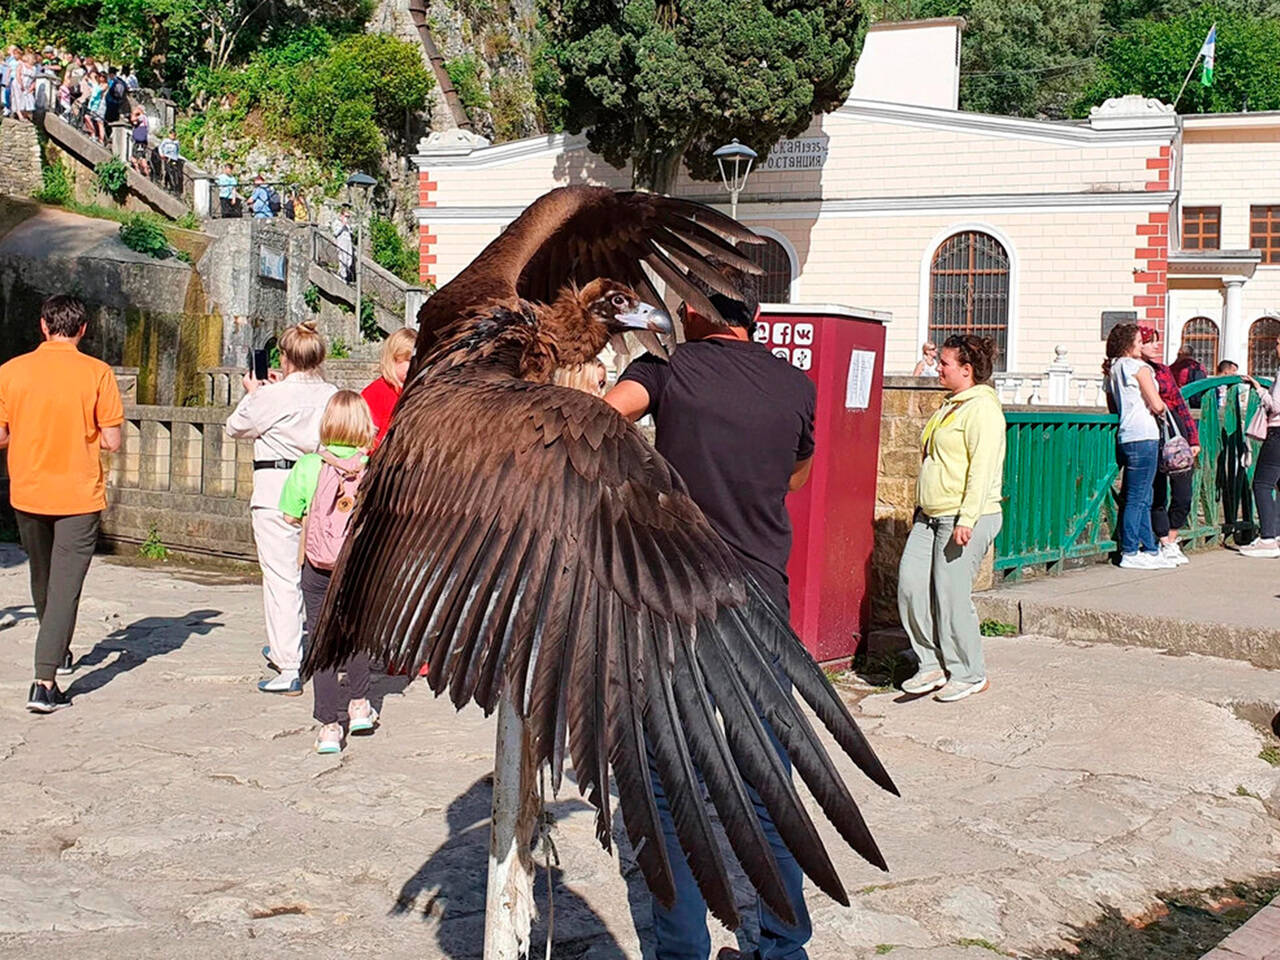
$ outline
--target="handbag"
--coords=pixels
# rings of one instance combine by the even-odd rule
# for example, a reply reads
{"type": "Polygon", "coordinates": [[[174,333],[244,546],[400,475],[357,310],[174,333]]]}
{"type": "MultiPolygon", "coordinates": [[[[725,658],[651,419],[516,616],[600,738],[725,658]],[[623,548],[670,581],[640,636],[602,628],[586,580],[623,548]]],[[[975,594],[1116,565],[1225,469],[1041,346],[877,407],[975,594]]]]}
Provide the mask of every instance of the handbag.
{"type": "Polygon", "coordinates": [[[1167,409],[1160,423],[1163,441],[1160,448],[1159,463],[1159,470],[1168,475],[1176,475],[1190,471],[1193,467],[1195,458],[1189,443],[1180,430],[1172,414],[1167,409]]]}
{"type": "Polygon", "coordinates": [[[1260,401],[1254,413],[1250,418],[1245,433],[1248,438],[1261,442],[1267,439],[1269,415],[1263,404],[1260,401]]]}

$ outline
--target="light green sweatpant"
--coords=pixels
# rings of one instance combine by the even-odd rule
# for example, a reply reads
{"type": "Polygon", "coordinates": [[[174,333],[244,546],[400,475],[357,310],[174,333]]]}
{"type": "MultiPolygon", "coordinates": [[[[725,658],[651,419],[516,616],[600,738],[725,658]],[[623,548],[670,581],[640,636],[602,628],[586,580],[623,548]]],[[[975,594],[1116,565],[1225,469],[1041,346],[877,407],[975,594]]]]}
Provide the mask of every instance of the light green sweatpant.
{"type": "Polygon", "coordinates": [[[900,617],[923,671],[944,669],[953,681],[976,682],[986,677],[978,617],[972,601],[972,588],[982,560],[1002,526],[1002,514],[991,514],[979,517],[969,543],[962,549],[952,539],[957,517],[930,518],[918,509],[899,564],[898,604],[900,617]]]}

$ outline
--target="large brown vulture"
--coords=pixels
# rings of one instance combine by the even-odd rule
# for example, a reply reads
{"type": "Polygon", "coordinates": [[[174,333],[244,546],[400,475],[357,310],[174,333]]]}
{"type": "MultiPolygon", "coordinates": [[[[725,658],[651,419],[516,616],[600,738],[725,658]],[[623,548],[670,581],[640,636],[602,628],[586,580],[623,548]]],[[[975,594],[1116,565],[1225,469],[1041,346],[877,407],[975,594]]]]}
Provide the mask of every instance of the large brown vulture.
{"type": "Polygon", "coordinates": [[[881,869],[886,865],[855,803],[812,726],[771,666],[776,663],[849,756],[877,785],[898,792],[843,703],[787,624],[688,497],[682,480],[633,425],[596,397],[548,383],[554,368],[594,358],[611,334],[631,328],[670,329],[666,314],[643,303],[660,304],[642,262],[706,317],[719,316],[693,280],[737,294],[707,260],[756,271],[724,238],[759,242],[736,222],[701,204],[639,192],[568,186],[541,197],[422,308],[416,360],[387,436],[373,459],[310,651],[307,672],[339,664],[357,649],[414,676],[425,665],[429,686],[461,708],[469,700],[492,712],[505,685],[529,732],[538,763],[549,763],[558,789],[567,749],[579,789],[597,809],[597,837],[610,848],[611,769],[625,826],[651,893],[666,905],[673,901],[673,884],[653,797],[647,743],[671,805],[679,840],[712,913],[731,929],[740,925],[731,885],[703,798],[702,779],[739,863],[767,905],[785,921],[794,916],[745,787],[754,785],[803,870],[832,898],[847,905],[846,892],[759,715],[764,716],[822,809],[852,848],[881,869]]]}

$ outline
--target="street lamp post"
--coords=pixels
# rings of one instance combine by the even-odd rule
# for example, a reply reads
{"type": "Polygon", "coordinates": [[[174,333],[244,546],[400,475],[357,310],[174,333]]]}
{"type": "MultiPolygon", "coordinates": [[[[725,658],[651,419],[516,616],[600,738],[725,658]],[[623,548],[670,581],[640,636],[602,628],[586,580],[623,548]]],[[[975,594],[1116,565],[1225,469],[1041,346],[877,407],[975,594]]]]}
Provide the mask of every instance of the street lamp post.
{"type": "Polygon", "coordinates": [[[348,200],[356,208],[358,229],[356,240],[354,267],[355,279],[355,309],[357,328],[362,326],[361,264],[370,194],[377,181],[363,172],[355,172],[345,181],[348,189],[348,200]]]}
{"type": "Polygon", "coordinates": [[[744,189],[753,164],[758,155],[754,150],[742,144],[735,138],[729,143],[715,150],[713,155],[716,159],[724,185],[731,198],[731,216],[737,220],[737,204],[739,193],[744,189]]]}

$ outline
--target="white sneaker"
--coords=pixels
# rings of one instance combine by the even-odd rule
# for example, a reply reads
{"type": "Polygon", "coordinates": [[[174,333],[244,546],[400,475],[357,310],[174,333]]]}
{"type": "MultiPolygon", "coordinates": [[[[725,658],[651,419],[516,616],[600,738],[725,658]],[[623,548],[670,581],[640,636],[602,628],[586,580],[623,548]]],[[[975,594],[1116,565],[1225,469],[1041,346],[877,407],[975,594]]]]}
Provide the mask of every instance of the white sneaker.
{"type": "Polygon", "coordinates": [[[1176,565],[1182,565],[1187,564],[1191,561],[1185,555],[1177,542],[1160,544],[1159,553],[1162,558],[1172,561],[1176,565]]]}
{"type": "Polygon", "coordinates": [[[1160,562],[1157,555],[1140,552],[1123,555],[1119,564],[1120,568],[1144,570],[1164,569],[1165,565],[1160,562]]]}
{"type": "Polygon", "coordinates": [[[986,691],[989,687],[989,682],[986,677],[974,682],[951,680],[933,698],[938,701],[946,703],[958,701],[972,695],[986,691]]]}
{"type": "Polygon", "coordinates": [[[941,688],[948,682],[943,670],[935,670],[928,671],[919,671],[909,679],[903,682],[902,687],[903,692],[912,695],[922,695],[941,688]]]}
{"type": "Polygon", "coordinates": [[[1257,558],[1275,558],[1280,557],[1280,546],[1275,539],[1266,540],[1259,538],[1248,544],[1240,547],[1238,551],[1241,555],[1257,558]]]}

